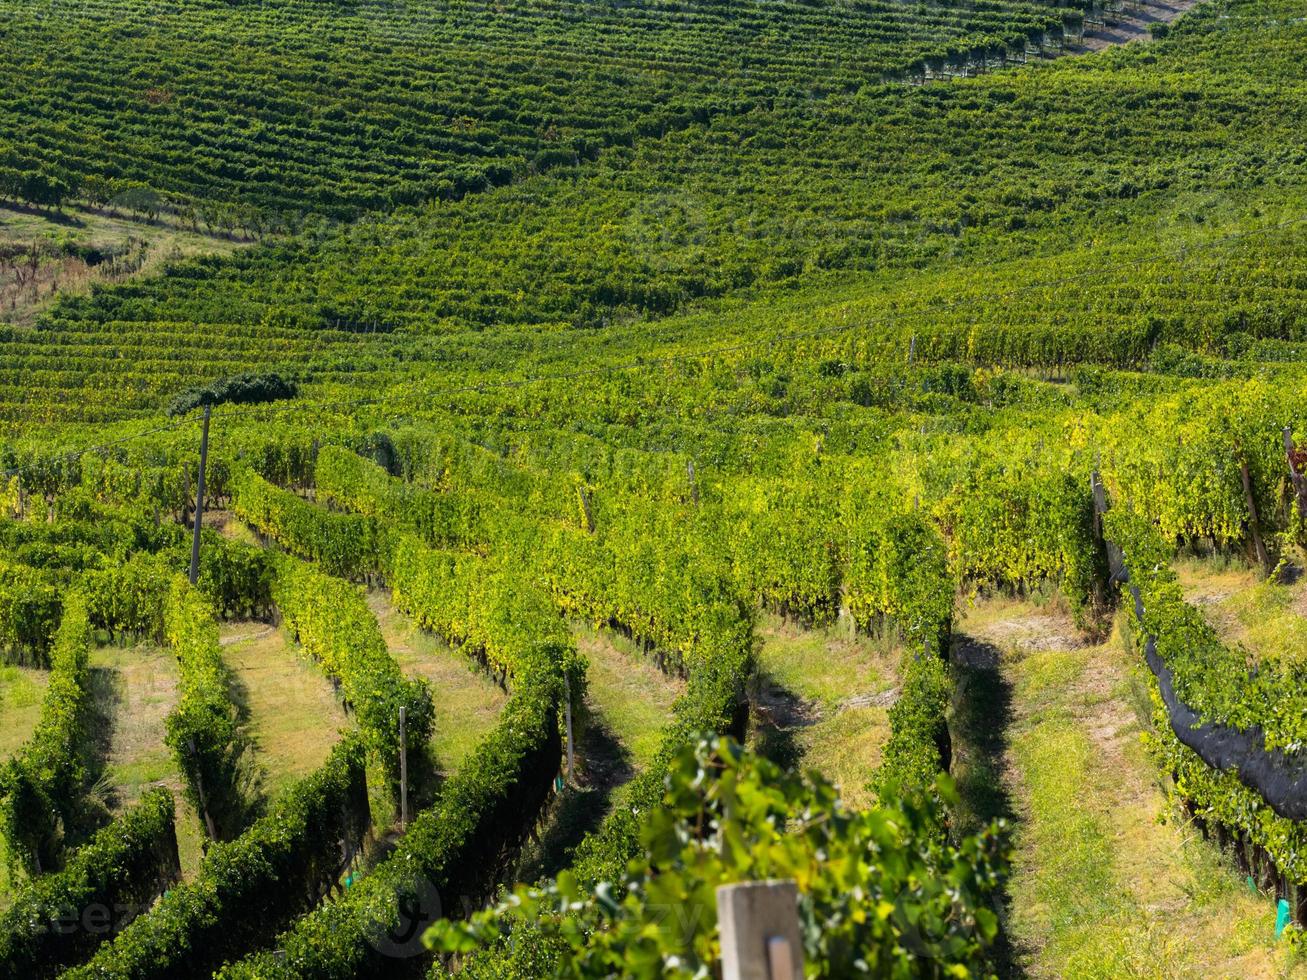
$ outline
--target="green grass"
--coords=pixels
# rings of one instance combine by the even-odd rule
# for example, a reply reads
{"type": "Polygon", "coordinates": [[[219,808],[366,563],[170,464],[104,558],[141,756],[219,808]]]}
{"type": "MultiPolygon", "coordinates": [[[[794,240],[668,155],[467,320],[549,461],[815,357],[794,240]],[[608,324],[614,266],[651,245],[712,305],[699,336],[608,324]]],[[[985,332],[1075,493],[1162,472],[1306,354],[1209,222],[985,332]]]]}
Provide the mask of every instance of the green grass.
{"type": "Polygon", "coordinates": [[[39,720],[43,696],[48,679],[48,672],[40,670],[13,666],[0,666],[0,761],[6,760],[15,754],[30,736],[39,720]]]}
{"type": "Polygon", "coordinates": [[[448,777],[477,749],[494,726],[507,699],[506,694],[485,675],[477,665],[433,635],[423,631],[390,604],[388,593],[374,591],[369,596],[369,604],[376,616],[390,652],[407,676],[424,678],[430,682],[435,708],[434,719],[429,747],[437,767],[448,777]]]}
{"type": "Polygon", "coordinates": [[[837,707],[852,696],[881,693],[892,686],[897,653],[892,644],[854,634],[840,626],[808,630],[771,615],[764,615],[759,626],[763,642],[759,664],[775,682],[828,709],[837,707]]]}
{"type": "Polygon", "coordinates": [[[672,705],[684,690],[684,683],[664,674],[623,637],[577,624],[573,629],[579,651],[589,662],[587,673],[587,695],[590,706],[630,755],[633,764],[638,770],[651,760],[661,743],[662,731],[671,719],[672,705]]]}
{"type": "MultiPolygon", "coordinates": [[[[1012,702],[1005,780],[1014,802],[1016,861],[1010,891],[1009,927],[1015,958],[1026,974],[1037,977],[1267,977],[1292,975],[1297,966],[1273,940],[1274,905],[1269,896],[1250,895],[1218,852],[1173,812],[1165,797],[1160,774],[1143,749],[1138,687],[1141,673],[1117,638],[1102,646],[1044,652],[1010,644],[1003,648],[997,669],[1010,685],[1012,702]]],[[[979,626],[993,635],[1006,622],[1012,636],[1038,612],[1019,603],[1007,602],[981,611],[979,626]]]]}
{"type": "Polygon", "coordinates": [[[283,631],[257,623],[238,622],[222,624],[222,657],[232,675],[233,700],[240,705],[244,719],[244,731],[254,744],[257,759],[263,771],[263,785],[269,797],[275,798],[322,765],[340,737],[340,730],[351,726],[328,679],[298,648],[283,631]]]}
{"type": "Polygon", "coordinates": [[[177,802],[177,837],[183,877],[192,877],[202,858],[203,834],[199,818],[182,796],[182,778],[173,755],[165,743],[165,719],[175,705],[179,693],[175,658],[168,650],[151,646],[131,647],[102,647],[91,652],[92,682],[98,713],[107,732],[108,753],[103,778],[109,810],[120,814],[138,800],[145,791],[156,786],[166,786],[177,802]]]}
{"type": "Polygon", "coordinates": [[[775,730],[760,737],[771,754],[780,761],[816,770],[840,787],[845,804],[860,808],[872,805],[876,800],[867,787],[889,734],[887,705],[892,704],[896,662],[901,653],[888,641],[855,635],[841,625],[808,630],[767,614],[760,624],[761,643],[758,659],[765,709],[775,730]]]}
{"type": "Polygon", "coordinates": [[[855,809],[864,809],[875,804],[875,795],[868,788],[869,777],[879,764],[883,748],[890,734],[887,708],[870,707],[847,707],[801,732],[798,738],[804,768],[816,770],[840,788],[844,804],[855,809]]]}
{"type": "Polygon", "coordinates": [[[1189,560],[1176,563],[1176,569],[1187,598],[1198,606],[1226,643],[1242,646],[1263,662],[1279,661],[1287,666],[1307,664],[1307,577],[1300,576],[1293,584],[1283,584],[1276,580],[1262,580],[1254,570],[1240,564],[1222,560],[1189,560]]]}

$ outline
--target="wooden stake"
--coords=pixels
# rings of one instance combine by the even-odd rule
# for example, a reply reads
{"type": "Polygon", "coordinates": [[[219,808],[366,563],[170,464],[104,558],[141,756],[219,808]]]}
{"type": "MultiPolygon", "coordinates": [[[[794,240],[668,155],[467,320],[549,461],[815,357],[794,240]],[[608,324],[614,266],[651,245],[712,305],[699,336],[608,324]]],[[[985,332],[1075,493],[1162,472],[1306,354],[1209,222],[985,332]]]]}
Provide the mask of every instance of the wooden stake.
{"type": "Polygon", "coordinates": [[[722,952],[722,980],[803,980],[803,949],[799,932],[796,883],[791,880],[750,882],[720,886],[716,892],[722,952]]]}
{"type": "Polygon", "coordinates": [[[1283,431],[1284,445],[1292,484],[1298,498],[1300,514],[1307,516],[1307,476],[1299,472],[1295,465],[1296,449],[1291,428],[1286,426],[1283,431]]]}
{"type": "Polygon", "coordinates": [[[1091,490],[1093,498],[1095,534],[1104,542],[1109,564],[1110,584],[1124,581],[1126,576],[1124,558],[1120,548],[1106,538],[1103,518],[1108,508],[1105,488],[1098,471],[1094,470],[1091,474],[1091,490]]]}
{"type": "Polygon", "coordinates": [[[1250,527],[1257,558],[1266,573],[1270,572],[1269,558],[1262,539],[1257,511],[1251,483],[1249,468],[1246,461],[1241,461],[1240,467],[1243,485],[1250,518],[1250,527]]]}
{"type": "Polygon", "coordinates": [[[406,829],[408,821],[408,794],[407,761],[406,716],[406,706],[401,706],[399,710],[400,771],[401,793],[401,828],[406,829]]]}
{"type": "Polygon", "coordinates": [[[193,586],[198,582],[200,548],[200,540],[204,506],[205,479],[207,459],[211,406],[206,404],[204,408],[200,463],[198,477],[189,581],[193,586]]]}
{"type": "Polygon", "coordinates": [[[564,675],[565,687],[565,718],[567,745],[567,776],[569,783],[573,780],[574,760],[573,725],[570,686],[570,678],[565,671],[564,675]]]}
{"type": "Polygon", "coordinates": [[[583,511],[587,532],[592,534],[595,530],[595,523],[593,515],[592,504],[589,492],[583,487],[578,487],[578,494],[583,511]]]}
{"type": "MultiPolygon", "coordinates": [[[[202,813],[210,839],[215,841],[218,839],[215,825],[207,806],[207,795],[204,789],[202,778],[197,768],[195,775],[196,790],[198,795],[202,813]]],[[[196,756],[196,752],[193,739],[188,739],[188,744],[192,757],[196,756]]]]}

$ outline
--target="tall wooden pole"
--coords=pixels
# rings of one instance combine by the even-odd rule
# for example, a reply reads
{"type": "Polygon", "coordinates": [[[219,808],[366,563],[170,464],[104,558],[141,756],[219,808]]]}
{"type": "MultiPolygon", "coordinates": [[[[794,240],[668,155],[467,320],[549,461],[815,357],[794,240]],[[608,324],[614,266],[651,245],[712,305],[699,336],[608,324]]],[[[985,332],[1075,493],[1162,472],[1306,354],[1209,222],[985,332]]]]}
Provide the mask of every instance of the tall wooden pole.
{"type": "Polygon", "coordinates": [[[1300,473],[1295,465],[1297,454],[1291,428],[1286,426],[1283,431],[1283,439],[1292,485],[1298,499],[1301,513],[1307,516],[1307,475],[1300,473]]]}
{"type": "Polygon", "coordinates": [[[205,479],[207,459],[211,405],[206,404],[204,408],[200,463],[197,487],[191,560],[189,578],[191,584],[195,585],[198,581],[201,531],[204,507],[205,479]]]}
{"type": "Polygon", "coordinates": [[[574,758],[573,727],[570,685],[570,679],[566,671],[564,675],[565,687],[565,715],[567,746],[567,776],[569,783],[573,780],[574,758]]]}
{"type": "Polygon", "coordinates": [[[401,827],[406,829],[408,821],[408,789],[407,764],[406,713],[406,706],[401,706],[399,710],[400,771],[401,793],[401,827]]]}
{"type": "Polygon", "coordinates": [[[1266,572],[1270,572],[1269,558],[1262,539],[1258,515],[1248,465],[1245,459],[1240,465],[1241,476],[1250,518],[1250,528],[1258,561],[1266,572]]]}

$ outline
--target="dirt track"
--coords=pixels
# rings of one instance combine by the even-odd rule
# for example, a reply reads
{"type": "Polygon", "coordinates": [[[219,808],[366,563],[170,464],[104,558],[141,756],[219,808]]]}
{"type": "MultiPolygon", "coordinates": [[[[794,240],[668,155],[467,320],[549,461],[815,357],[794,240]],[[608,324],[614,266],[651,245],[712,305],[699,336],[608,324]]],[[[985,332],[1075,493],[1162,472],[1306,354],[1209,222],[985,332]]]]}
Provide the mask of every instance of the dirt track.
{"type": "Polygon", "coordinates": [[[1150,0],[1146,5],[1140,5],[1139,9],[1128,9],[1112,17],[1117,23],[1085,32],[1082,44],[1078,47],[1068,50],[1068,55],[1091,52],[1149,37],[1149,27],[1154,24],[1171,22],[1198,4],[1201,0],[1150,0]]]}

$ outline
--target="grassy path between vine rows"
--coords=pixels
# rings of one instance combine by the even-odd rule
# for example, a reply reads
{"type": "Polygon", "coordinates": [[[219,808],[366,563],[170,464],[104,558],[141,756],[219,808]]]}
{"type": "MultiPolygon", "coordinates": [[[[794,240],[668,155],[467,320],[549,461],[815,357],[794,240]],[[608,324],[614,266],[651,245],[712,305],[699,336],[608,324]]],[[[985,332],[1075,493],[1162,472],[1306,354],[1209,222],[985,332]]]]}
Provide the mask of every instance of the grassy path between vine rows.
{"type": "Polygon", "coordinates": [[[5,665],[0,667],[0,762],[7,760],[15,754],[31,736],[39,719],[48,678],[48,671],[40,669],[5,665]]]}
{"type": "Polygon", "coordinates": [[[175,656],[167,649],[151,645],[131,647],[104,646],[91,651],[91,682],[100,728],[100,738],[106,750],[103,780],[105,801],[110,811],[117,815],[129,808],[149,789],[162,785],[170,791],[176,801],[178,845],[183,878],[193,878],[201,862],[203,834],[199,817],[184,798],[182,776],[171,750],[165,743],[165,721],[178,699],[178,676],[175,656]]]}
{"type": "Polygon", "coordinates": [[[232,700],[237,705],[243,720],[242,731],[251,740],[262,774],[262,789],[270,801],[321,767],[340,738],[340,731],[352,724],[344,712],[329,680],[282,630],[260,622],[231,622],[221,624],[221,655],[231,677],[232,700]]]}
{"type": "Polygon", "coordinates": [[[897,665],[901,652],[891,642],[853,634],[842,625],[807,630],[769,614],[760,620],[759,673],[752,696],[752,744],[779,764],[814,769],[840,787],[844,801],[852,807],[867,807],[875,802],[867,786],[889,734],[888,710],[897,697],[897,665]]]}
{"type": "Polygon", "coordinates": [[[576,847],[622,800],[627,784],[652,761],[661,743],[663,730],[672,718],[673,703],[685,690],[684,680],[666,675],[632,642],[618,634],[574,622],[572,629],[579,653],[587,659],[586,692],[574,710],[575,766],[572,780],[551,805],[538,840],[529,842],[520,855],[515,877],[526,882],[553,875],[569,865],[576,847]]]}
{"type": "Polygon", "coordinates": [[[407,676],[425,678],[430,684],[435,710],[429,750],[436,768],[446,778],[453,774],[492,730],[508,696],[472,661],[434,635],[424,631],[391,604],[389,593],[377,589],[369,592],[368,603],[377,620],[390,653],[407,676]]]}
{"type": "Polygon", "coordinates": [[[1175,814],[1165,799],[1161,775],[1140,742],[1147,725],[1148,699],[1145,677],[1116,633],[1104,645],[1085,644],[1066,615],[1051,606],[999,599],[981,602],[958,617],[953,654],[959,690],[954,715],[955,773],[964,801],[964,826],[998,815],[1010,817],[1014,826],[1015,864],[1006,916],[1006,972],[1013,977],[1294,977],[1302,972],[1273,941],[1274,904],[1269,896],[1252,894],[1216,850],[1175,814]]]}
{"type": "MultiPolygon", "coordinates": [[[[31,736],[39,720],[43,698],[48,681],[48,672],[44,670],[7,665],[0,667],[0,764],[12,757],[31,736]]],[[[0,910],[7,906],[12,889],[3,844],[0,840],[0,910]]]]}
{"type": "Polygon", "coordinates": [[[1260,660],[1307,664],[1307,576],[1298,565],[1291,566],[1287,580],[1263,580],[1256,570],[1240,561],[1219,558],[1188,559],[1177,562],[1175,568],[1187,601],[1198,607],[1225,643],[1243,647],[1260,660]]]}

